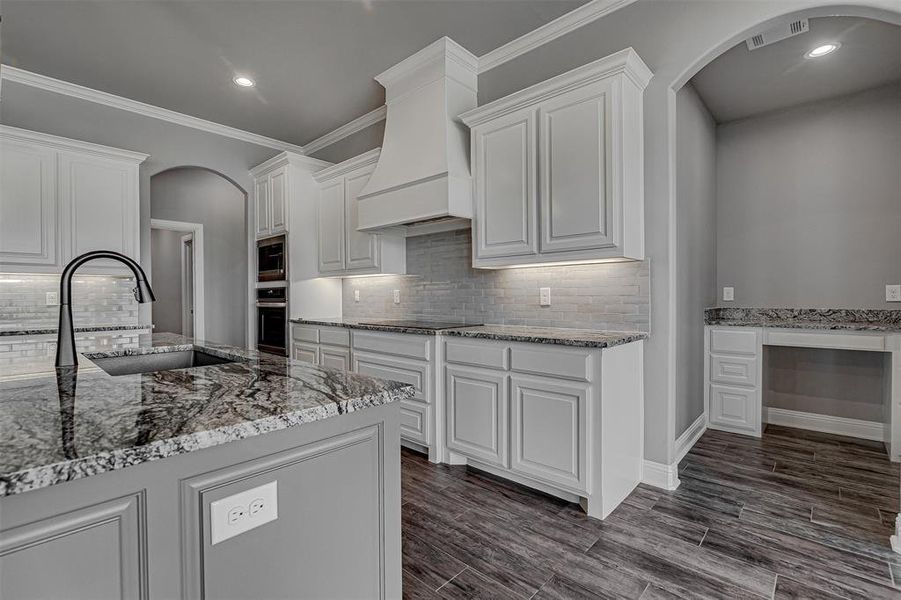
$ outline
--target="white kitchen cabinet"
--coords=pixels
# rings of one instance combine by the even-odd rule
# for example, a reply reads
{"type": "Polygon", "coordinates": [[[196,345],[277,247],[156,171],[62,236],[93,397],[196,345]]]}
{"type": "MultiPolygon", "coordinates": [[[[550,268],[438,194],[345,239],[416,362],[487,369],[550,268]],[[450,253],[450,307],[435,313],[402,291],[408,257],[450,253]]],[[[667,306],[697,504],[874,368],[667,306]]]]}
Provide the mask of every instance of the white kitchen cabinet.
{"type": "Polygon", "coordinates": [[[320,194],[317,204],[318,210],[317,223],[318,227],[319,273],[323,276],[347,276],[391,273],[403,275],[406,271],[406,244],[402,234],[370,233],[358,231],[358,195],[368,181],[378,159],[380,149],[376,149],[318,172],[314,177],[320,186],[320,194]]]}
{"type": "Polygon", "coordinates": [[[586,383],[566,382],[543,377],[513,375],[511,381],[511,469],[546,483],[581,492],[587,491],[587,405],[590,399],[590,386],[586,383]]]}
{"type": "Polygon", "coordinates": [[[326,367],[347,371],[351,371],[351,355],[349,349],[339,348],[320,345],[319,356],[319,364],[326,367]]]}
{"type": "MultiPolygon", "coordinates": [[[[92,250],[113,250],[140,261],[139,200],[139,166],[147,155],[0,125],[0,159],[2,163],[2,179],[0,183],[0,268],[11,271],[59,272],[74,257],[92,250]]],[[[118,263],[91,262],[82,268],[83,272],[104,273],[122,273],[126,270],[118,263]]]]}
{"type": "Polygon", "coordinates": [[[467,366],[449,365],[446,369],[447,447],[451,450],[493,465],[508,467],[507,454],[508,376],[504,373],[467,366]]]}
{"type": "Polygon", "coordinates": [[[294,341],[292,343],[291,354],[292,358],[298,360],[316,365],[320,364],[319,348],[314,344],[310,344],[302,342],[294,341]]]}
{"type": "Polygon", "coordinates": [[[473,266],[486,268],[560,262],[587,262],[644,258],[644,234],[642,93],[652,74],[636,53],[630,48],[462,114],[461,119],[470,127],[475,200],[473,266]]]}
{"type": "Polygon", "coordinates": [[[288,164],[283,161],[277,166],[271,166],[270,161],[258,167],[254,168],[251,172],[254,177],[254,184],[256,213],[256,236],[260,238],[276,235],[287,231],[291,176],[288,164]],[[265,164],[269,168],[262,168],[265,164]]]}
{"type": "Polygon", "coordinates": [[[761,330],[757,328],[717,327],[705,327],[705,404],[708,410],[708,427],[715,429],[759,437],[762,433],[762,366],[763,362],[761,330]]]}

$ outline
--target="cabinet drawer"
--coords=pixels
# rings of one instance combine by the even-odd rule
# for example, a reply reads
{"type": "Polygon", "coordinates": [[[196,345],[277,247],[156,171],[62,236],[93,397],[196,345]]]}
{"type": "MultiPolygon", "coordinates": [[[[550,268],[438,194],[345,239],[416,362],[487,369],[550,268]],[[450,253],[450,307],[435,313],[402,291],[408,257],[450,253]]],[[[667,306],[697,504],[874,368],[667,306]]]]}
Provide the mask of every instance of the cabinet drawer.
{"type": "Polygon", "coordinates": [[[427,405],[414,401],[402,400],[400,404],[401,422],[401,437],[426,445],[430,444],[429,425],[429,413],[432,408],[427,405]]]}
{"type": "Polygon", "coordinates": [[[509,369],[508,348],[504,345],[497,345],[490,343],[479,343],[452,341],[447,341],[445,347],[445,355],[447,363],[456,363],[505,370],[509,369]]]}
{"type": "Polygon", "coordinates": [[[319,343],[319,328],[314,326],[300,325],[294,324],[296,325],[292,325],[292,336],[294,340],[310,343],[319,343]]]}
{"type": "Polygon", "coordinates": [[[730,329],[714,329],[710,330],[710,343],[709,348],[711,353],[720,353],[757,355],[760,345],[758,337],[758,332],[753,330],[730,329]]]}
{"type": "Polygon", "coordinates": [[[360,332],[355,332],[353,346],[354,350],[359,350],[377,353],[383,353],[425,360],[429,360],[429,344],[430,338],[425,336],[402,334],[360,332]]]}
{"type": "Polygon", "coordinates": [[[353,370],[358,373],[383,379],[402,382],[414,386],[415,390],[413,398],[421,402],[430,403],[431,399],[428,392],[430,388],[429,367],[428,363],[389,357],[355,351],[353,357],[353,370]]]}
{"type": "Polygon", "coordinates": [[[881,352],[885,350],[885,337],[881,335],[876,335],[864,333],[848,333],[785,331],[776,331],[768,330],[765,335],[767,345],[815,348],[843,349],[881,352]]]}
{"type": "Polygon", "coordinates": [[[761,428],[761,402],[758,390],[753,389],[733,387],[711,384],[709,388],[710,410],[710,426],[716,429],[759,436],[761,428]]]}
{"type": "Polygon", "coordinates": [[[587,381],[591,379],[591,370],[590,351],[562,349],[558,347],[543,347],[539,344],[532,344],[527,346],[514,346],[511,350],[511,369],[518,372],[540,374],[563,378],[587,381]]]}
{"type": "Polygon", "coordinates": [[[752,386],[756,386],[758,381],[758,365],[756,357],[710,355],[710,381],[715,383],[734,384],[752,386]]]}
{"type": "Polygon", "coordinates": [[[350,347],[350,332],[348,329],[332,327],[321,327],[319,330],[319,343],[337,346],[346,347],[350,347]]]}

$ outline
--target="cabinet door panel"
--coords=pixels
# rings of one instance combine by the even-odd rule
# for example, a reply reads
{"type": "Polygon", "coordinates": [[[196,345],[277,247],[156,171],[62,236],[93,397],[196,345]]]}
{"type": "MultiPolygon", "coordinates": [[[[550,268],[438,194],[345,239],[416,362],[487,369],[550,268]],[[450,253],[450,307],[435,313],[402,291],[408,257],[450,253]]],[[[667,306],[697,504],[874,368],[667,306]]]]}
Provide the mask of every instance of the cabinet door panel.
{"type": "Polygon", "coordinates": [[[345,251],[347,270],[378,268],[379,264],[379,235],[357,231],[359,223],[358,214],[357,197],[370,178],[371,170],[360,173],[351,175],[345,179],[345,203],[344,208],[346,228],[345,251]]]}
{"type": "Polygon", "coordinates": [[[599,249],[616,245],[618,241],[615,224],[614,199],[611,176],[612,162],[612,134],[610,126],[612,85],[608,82],[599,82],[562,95],[544,103],[540,111],[540,150],[539,157],[541,188],[541,252],[599,249]]]}
{"type": "Polygon", "coordinates": [[[269,190],[269,184],[268,177],[263,177],[255,182],[256,220],[256,230],[257,234],[268,234],[271,228],[269,190]]]}
{"type": "MultiPolygon", "coordinates": [[[[138,225],[137,169],[135,165],[85,155],[63,152],[60,156],[60,185],[62,210],[65,217],[63,231],[68,237],[66,247],[71,258],[92,250],[113,250],[138,259],[138,225]]],[[[106,267],[120,270],[121,265],[114,263],[106,267]]],[[[95,270],[99,268],[92,264],[91,269],[95,270]]]]}
{"type": "Polygon", "coordinates": [[[270,199],[270,216],[271,230],[274,232],[280,232],[286,230],[287,216],[287,209],[286,204],[288,193],[288,181],[287,168],[283,167],[270,174],[269,179],[270,183],[269,187],[270,199]]]}
{"type": "Polygon", "coordinates": [[[52,150],[7,142],[0,144],[0,263],[44,265],[58,264],[57,247],[57,210],[55,154],[52,150]]]}
{"type": "Polygon", "coordinates": [[[479,369],[454,366],[447,366],[446,371],[447,447],[454,451],[488,463],[507,467],[507,415],[508,379],[505,374],[479,369]]]}
{"type": "Polygon", "coordinates": [[[292,358],[301,361],[310,363],[316,365],[318,365],[320,361],[318,346],[294,341],[292,348],[292,358]]]}
{"type": "Polygon", "coordinates": [[[476,128],[473,133],[475,150],[474,171],[476,189],[474,229],[476,259],[481,258],[535,254],[537,250],[536,215],[537,211],[536,184],[536,114],[534,109],[501,118],[476,128]]]}
{"type": "Polygon", "coordinates": [[[759,437],[761,433],[761,402],[759,390],[711,384],[709,388],[710,410],[710,424],[711,428],[739,433],[755,435],[759,437]]]}
{"type": "Polygon", "coordinates": [[[334,273],[344,270],[344,181],[343,179],[327,183],[321,188],[318,203],[318,230],[319,270],[323,273],[334,273]]]}
{"type": "Polygon", "coordinates": [[[349,349],[326,347],[320,347],[319,353],[320,357],[320,364],[323,366],[346,371],[351,370],[351,358],[349,349]]]}
{"type": "Polygon", "coordinates": [[[429,425],[430,421],[429,414],[432,408],[425,404],[418,402],[406,400],[400,401],[401,423],[401,434],[402,438],[408,439],[424,445],[430,445],[430,430],[429,425]]]}
{"type": "Polygon", "coordinates": [[[570,383],[540,378],[513,376],[511,380],[512,387],[511,410],[511,469],[552,485],[561,485],[577,491],[587,490],[587,406],[590,392],[587,384],[570,383]]]}

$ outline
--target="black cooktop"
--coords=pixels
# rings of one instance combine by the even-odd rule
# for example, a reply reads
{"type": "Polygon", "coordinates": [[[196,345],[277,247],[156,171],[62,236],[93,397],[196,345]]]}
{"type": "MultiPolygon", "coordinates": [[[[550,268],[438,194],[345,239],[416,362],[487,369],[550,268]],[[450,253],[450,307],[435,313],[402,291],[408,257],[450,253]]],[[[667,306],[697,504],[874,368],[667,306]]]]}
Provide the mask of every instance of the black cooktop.
{"type": "Polygon", "coordinates": [[[425,320],[399,320],[363,321],[360,322],[361,325],[369,325],[383,327],[389,327],[419,329],[432,330],[440,330],[464,327],[471,327],[480,326],[480,323],[470,323],[448,322],[425,320]]]}

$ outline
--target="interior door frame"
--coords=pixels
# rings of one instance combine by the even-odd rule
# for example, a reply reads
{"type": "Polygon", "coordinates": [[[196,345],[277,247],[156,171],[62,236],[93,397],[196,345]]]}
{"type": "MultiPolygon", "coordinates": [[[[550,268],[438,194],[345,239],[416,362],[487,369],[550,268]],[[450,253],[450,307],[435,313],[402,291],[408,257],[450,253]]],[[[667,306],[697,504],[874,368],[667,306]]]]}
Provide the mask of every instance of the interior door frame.
{"type": "Polygon", "coordinates": [[[194,327],[194,339],[205,340],[204,289],[204,257],[203,224],[197,223],[165,220],[159,219],[151,219],[151,229],[169,230],[191,235],[193,239],[193,275],[194,309],[193,323],[194,327]]]}
{"type": "Polygon", "coordinates": [[[181,275],[182,289],[181,287],[182,310],[182,333],[184,336],[190,323],[191,335],[188,337],[193,337],[194,333],[194,328],[193,317],[195,306],[193,291],[193,279],[188,286],[187,262],[186,255],[188,251],[189,243],[191,248],[190,269],[193,277],[194,262],[193,253],[194,233],[186,233],[180,237],[180,255],[181,275]]]}

